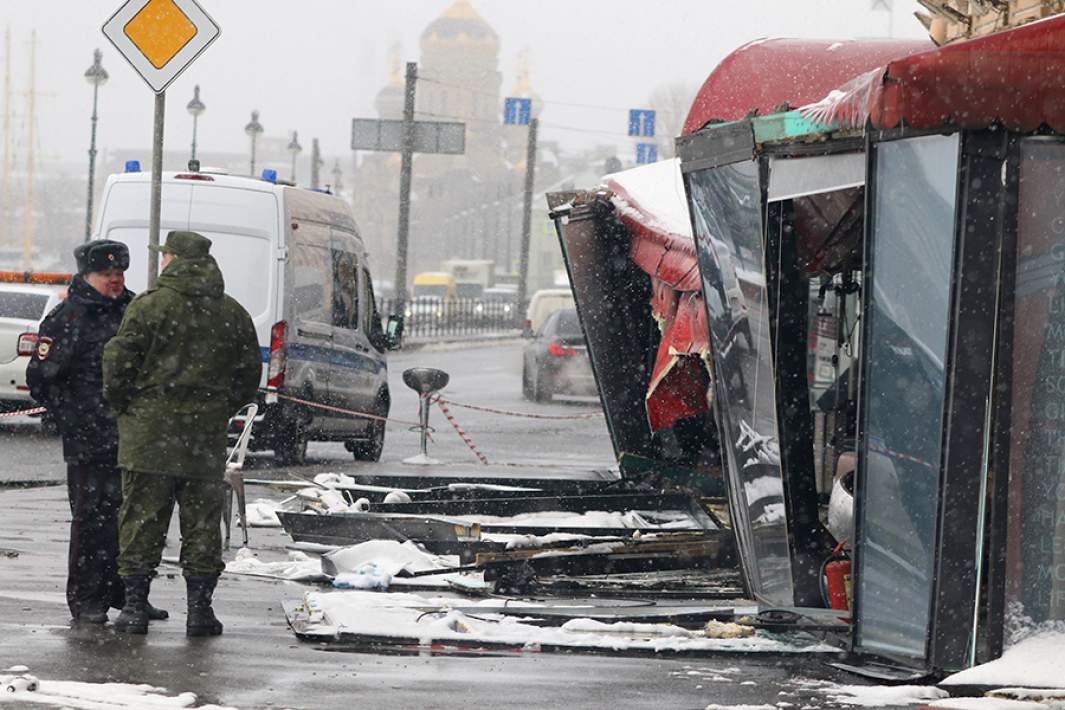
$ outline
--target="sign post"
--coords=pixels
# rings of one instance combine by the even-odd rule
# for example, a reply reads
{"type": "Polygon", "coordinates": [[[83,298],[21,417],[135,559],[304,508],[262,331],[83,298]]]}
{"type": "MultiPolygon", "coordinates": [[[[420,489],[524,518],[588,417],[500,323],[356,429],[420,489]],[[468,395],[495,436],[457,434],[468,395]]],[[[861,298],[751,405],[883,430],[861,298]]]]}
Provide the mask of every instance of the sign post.
{"type": "MultiPolygon", "coordinates": [[[[220,28],[195,0],[127,0],[102,27],[103,33],[155,93],[152,169],[148,245],[158,245],[160,241],[161,211],[162,161],[166,88],[220,35],[220,28]]],[[[148,249],[148,287],[154,287],[158,274],[158,253],[148,249]]]]}
{"type": "Polygon", "coordinates": [[[528,131],[525,182],[524,186],[521,239],[519,250],[518,282],[516,319],[519,326],[523,325],[527,306],[529,258],[531,235],[531,216],[537,147],[538,119],[532,117],[532,102],[531,98],[507,97],[504,102],[503,122],[507,125],[528,125],[528,131]]]}
{"type": "Polygon", "coordinates": [[[403,120],[352,119],[352,150],[401,152],[400,190],[396,254],[396,271],[394,287],[397,299],[397,312],[402,314],[405,310],[410,214],[410,199],[414,153],[449,154],[465,154],[465,124],[452,122],[418,121],[414,119],[417,76],[417,63],[409,62],[406,66],[404,116],[403,120]]]}

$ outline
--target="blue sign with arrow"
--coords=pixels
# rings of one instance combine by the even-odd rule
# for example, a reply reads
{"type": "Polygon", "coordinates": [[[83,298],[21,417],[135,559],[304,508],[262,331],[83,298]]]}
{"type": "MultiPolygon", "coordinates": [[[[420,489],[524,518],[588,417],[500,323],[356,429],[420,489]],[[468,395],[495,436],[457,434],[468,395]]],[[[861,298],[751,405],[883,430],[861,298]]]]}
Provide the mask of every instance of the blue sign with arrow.
{"type": "Polygon", "coordinates": [[[639,137],[655,137],[655,122],[656,112],[653,110],[632,109],[629,113],[629,120],[628,135],[639,137]]]}
{"type": "Polygon", "coordinates": [[[531,118],[531,99],[527,98],[506,97],[504,104],[504,124],[509,125],[528,125],[531,118]]]}
{"type": "Polygon", "coordinates": [[[653,143],[638,143],[636,146],[636,161],[637,165],[651,164],[657,161],[657,145],[653,143]]]}

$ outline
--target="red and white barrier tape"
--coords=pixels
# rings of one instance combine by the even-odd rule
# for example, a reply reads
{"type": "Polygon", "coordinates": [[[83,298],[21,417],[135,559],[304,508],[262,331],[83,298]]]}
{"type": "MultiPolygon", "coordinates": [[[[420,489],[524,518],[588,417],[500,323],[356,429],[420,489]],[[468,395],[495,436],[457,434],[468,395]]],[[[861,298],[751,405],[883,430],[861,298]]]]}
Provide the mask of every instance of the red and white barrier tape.
{"type": "Polygon", "coordinates": [[[574,420],[599,418],[604,416],[602,412],[595,412],[586,414],[570,415],[549,415],[512,411],[492,408],[456,402],[437,396],[436,402],[444,402],[452,406],[478,411],[508,416],[534,419],[551,420],[574,420]]]}
{"type": "Polygon", "coordinates": [[[270,394],[274,394],[277,398],[328,411],[331,411],[357,417],[394,423],[409,426],[420,427],[420,422],[416,422],[391,418],[378,415],[324,404],[300,398],[280,394],[276,392],[260,388],[260,392],[270,394]]]}
{"type": "Polygon", "coordinates": [[[45,407],[37,407],[35,408],[12,412],[8,412],[0,413],[0,418],[20,416],[24,416],[43,413],[48,409],[45,407]]]}
{"type": "Polygon", "coordinates": [[[447,406],[446,401],[439,397],[433,399],[460,437],[477,457],[483,465],[488,465],[489,463],[485,455],[476,447],[471,438],[467,435],[454,418],[447,406]]]}

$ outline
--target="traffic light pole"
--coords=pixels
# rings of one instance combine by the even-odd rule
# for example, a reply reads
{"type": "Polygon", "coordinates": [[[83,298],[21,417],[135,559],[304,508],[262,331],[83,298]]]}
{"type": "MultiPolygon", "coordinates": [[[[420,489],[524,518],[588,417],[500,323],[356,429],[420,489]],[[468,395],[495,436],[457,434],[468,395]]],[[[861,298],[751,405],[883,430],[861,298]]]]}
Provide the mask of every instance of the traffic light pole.
{"type": "Polygon", "coordinates": [[[532,118],[529,123],[523,210],[521,244],[519,258],[519,275],[517,299],[518,307],[516,317],[518,321],[518,327],[523,327],[528,300],[528,276],[530,256],[531,226],[531,217],[537,148],[538,118],[532,118]]]}
{"type": "MultiPolygon", "coordinates": [[[[150,201],[150,208],[148,244],[157,246],[160,242],[162,171],[163,165],[163,148],[165,105],[165,92],[157,92],[155,97],[152,166],[150,201]]],[[[148,249],[148,288],[155,287],[158,277],[158,267],[159,261],[158,252],[153,249],[148,249]]]]}

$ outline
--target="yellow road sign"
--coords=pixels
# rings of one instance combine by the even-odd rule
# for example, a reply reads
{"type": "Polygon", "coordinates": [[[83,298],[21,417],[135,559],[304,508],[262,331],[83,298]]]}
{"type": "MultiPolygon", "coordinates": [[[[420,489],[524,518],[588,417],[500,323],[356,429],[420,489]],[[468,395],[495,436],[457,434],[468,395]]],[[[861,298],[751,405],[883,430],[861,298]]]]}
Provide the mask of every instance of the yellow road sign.
{"type": "Polygon", "coordinates": [[[219,36],[220,28],[195,0],[127,0],[103,26],[103,33],[156,93],[160,93],[219,36]]]}

